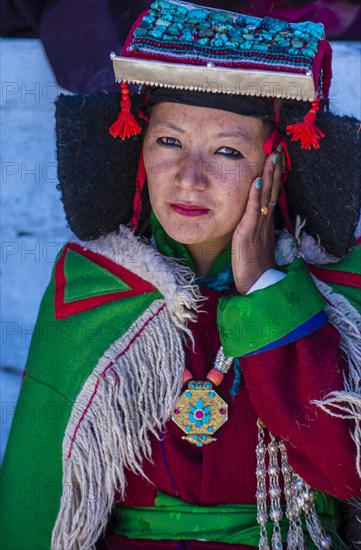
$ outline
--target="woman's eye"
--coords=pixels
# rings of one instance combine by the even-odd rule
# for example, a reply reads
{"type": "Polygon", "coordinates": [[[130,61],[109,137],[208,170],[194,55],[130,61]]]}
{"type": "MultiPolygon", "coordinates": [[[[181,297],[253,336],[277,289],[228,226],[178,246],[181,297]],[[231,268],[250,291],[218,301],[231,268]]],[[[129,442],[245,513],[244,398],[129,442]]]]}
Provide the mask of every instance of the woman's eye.
{"type": "Polygon", "coordinates": [[[157,139],[157,143],[161,145],[170,146],[181,147],[179,140],[169,137],[161,137],[157,139]]]}
{"type": "Polygon", "coordinates": [[[217,150],[216,153],[225,155],[234,159],[243,158],[243,156],[239,151],[229,147],[222,147],[217,150]]]}

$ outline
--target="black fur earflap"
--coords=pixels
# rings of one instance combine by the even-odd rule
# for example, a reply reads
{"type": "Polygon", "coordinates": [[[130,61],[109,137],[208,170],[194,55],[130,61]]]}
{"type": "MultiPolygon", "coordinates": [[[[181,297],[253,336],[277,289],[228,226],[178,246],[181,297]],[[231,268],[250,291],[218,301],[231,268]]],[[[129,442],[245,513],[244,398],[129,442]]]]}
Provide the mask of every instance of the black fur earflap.
{"type": "MultiPolygon", "coordinates": [[[[108,129],[117,116],[119,108],[119,94],[101,94],[91,96],[70,96],[60,95],[56,103],[56,121],[59,187],[68,222],[73,232],[81,239],[91,240],[114,230],[122,223],[128,223],[132,215],[136,173],[141,146],[141,135],[123,141],[110,135],[108,129]]],[[[359,161],[361,134],[356,132],[359,126],[358,120],[346,116],[342,117],[326,112],[317,115],[317,125],[327,135],[320,140],[320,148],[309,151],[301,150],[299,143],[288,142],[293,166],[286,185],[287,198],[291,221],[295,221],[297,214],[306,219],[305,231],[320,241],[327,252],[338,257],[344,257],[354,244],[354,233],[359,217],[361,205],[361,174],[359,161]]],[[[281,110],[281,126],[284,131],[287,125],[302,120],[306,106],[297,102],[285,102],[281,110]]],[[[142,96],[132,96],[133,110],[136,116],[143,101],[142,96]]]]}
{"type": "MultiPolygon", "coordinates": [[[[60,95],[56,102],[56,134],[59,188],[68,223],[71,229],[81,240],[93,240],[114,230],[122,223],[128,223],[132,217],[136,175],[141,146],[142,137],[136,136],[123,141],[110,135],[108,129],[116,118],[119,110],[119,94],[100,93],[92,96],[75,95],[77,96],[60,95]]],[[[140,105],[140,98],[136,97],[132,102],[134,106],[140,105]]]]}
{"type": "MultiPolygon", "coordinates": [[[[355,118],[345,116],[341,117],[328,112],[322,112],[317,115],[317,126],[326,134],[320,141],[320,149],[302,150],[298,142],[287,141],[292,162],[292,169],[285,187],[291,220],[294,221],[297,215],[306,220],[305,231],[316,239],[319,237],[322,245],[329,253],[339,257],[345,256],[354,244],[354,232],[360,216],[361,200],[361,176],[360,155],[361,135],[358,131],[360,124],[355,118]]],[[[285,131],[287,125],[302,120],[305,109],[304,105],[294,102],[284,105],[281,111],[281,128],[285,131]]]]}

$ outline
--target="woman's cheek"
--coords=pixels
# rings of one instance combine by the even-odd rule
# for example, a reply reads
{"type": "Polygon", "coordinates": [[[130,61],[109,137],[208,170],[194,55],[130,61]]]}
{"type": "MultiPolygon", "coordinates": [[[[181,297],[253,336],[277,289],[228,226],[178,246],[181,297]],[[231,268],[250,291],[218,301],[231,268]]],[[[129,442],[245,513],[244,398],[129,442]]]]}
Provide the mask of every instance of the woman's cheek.
{"type": "Polygon", "coordinates": [[[249,187],[251,183],[256,177],[262,173],[262,168],[261,163],[259,159],[253,159],[251,160],[246,160],[242,165],[242,182],[249,187]]]}
{"type": "Polygon", "coordinates": [[[223,160],[215,162],[212,166],[213,177],[217,179],[220,184],[234,185],[239,187],[239,189],[247,189],[247,193],[252,180],[259,174],[259,163],[245,159],[239,161],[223,160]]]}

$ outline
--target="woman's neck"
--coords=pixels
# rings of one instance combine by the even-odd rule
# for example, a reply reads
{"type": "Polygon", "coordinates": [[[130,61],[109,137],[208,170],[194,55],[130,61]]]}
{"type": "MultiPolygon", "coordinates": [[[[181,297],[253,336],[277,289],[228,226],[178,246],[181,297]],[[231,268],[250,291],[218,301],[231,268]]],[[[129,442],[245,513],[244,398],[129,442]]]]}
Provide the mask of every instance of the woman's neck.
{"type": "Polygon", "coordinates": [[[196,268],[196,275],[201,278],[205,278],[215,260],[232,238],[232,233],[220,237],[218,240],[203,243],[191,244],[185,245],[187,248],[196,268]]]}

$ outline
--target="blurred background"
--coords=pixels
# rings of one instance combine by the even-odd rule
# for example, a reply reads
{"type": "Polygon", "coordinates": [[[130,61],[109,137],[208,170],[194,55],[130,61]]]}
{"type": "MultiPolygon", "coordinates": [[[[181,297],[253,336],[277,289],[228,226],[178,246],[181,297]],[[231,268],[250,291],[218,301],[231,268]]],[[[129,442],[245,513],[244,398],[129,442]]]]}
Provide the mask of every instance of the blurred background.
{"type": "MultiPolygon", "coordinates": [[[[1,131],[0,136],[1,173],[1,329],[0,385],[1,389],[0,460],[3,455],[41,297],[48,283],[54,259],[63,244],[70,236],[56,186],[57,180],[55,138],[54,100],[59,93],[92,93],[117,90],[109,57],[111,51],[119,52],[126,36],[139,13],[152,3],[144,0],[74,0],[3,0],[0,4],[1,131]]],[[[293,22],[308,20],[324,23],[327,38],[331,41],[334,52],[333,69],[334,74],[330,97],[330,108],[334,113],[354,116],[361,121],[361,1],[338,0],[330,1],[281,0],[269,2],[257,1],[212,1],[198,0],[200,4],[260,16],[269,15],[293,22]]]]}

